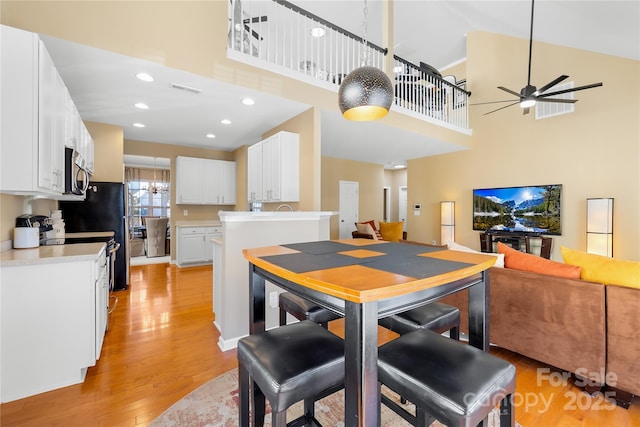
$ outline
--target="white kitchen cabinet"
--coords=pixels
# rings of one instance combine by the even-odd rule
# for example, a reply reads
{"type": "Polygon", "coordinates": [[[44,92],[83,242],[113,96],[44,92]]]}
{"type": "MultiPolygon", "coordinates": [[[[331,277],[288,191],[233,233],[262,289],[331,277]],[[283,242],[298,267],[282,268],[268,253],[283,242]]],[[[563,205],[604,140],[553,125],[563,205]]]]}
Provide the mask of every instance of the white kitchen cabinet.
{"type": "Polygon", "coordinates": [[[283,131],[249,147],[248,152],[248,201],[277,202],[299,202],[299,134],[283,131]]]}
{"type": "Polygon", "coordinates": [[[2,89],[0,115],[0,157],[1,161],[0,184],[0,191],[15,194],[35,194],[58,195],[64,191],[64,172],[65,94],[66,88],[43,44],[36,34],[5,26],[0,26],[0,85],[2,89]]]}
{"type": "Polygon", "coordinates": [[[201,204],[203,187],[202,166],[201,159],[195,158],[178,156],[176,159],[176,204],[201,204]]]}
{"type": "Polygon", "coordinates": [[[211,241],[212,238],[222,238],[222,228],[214,226],[194,226],[190,227],[177,227],[178,232],[177,263],[180,267],[207,263],[212,261],[213,257],[213,247],[211,241]]]}
{"type": "MultiPolygon", "coordinates": [[[[22,398],[84,381],[88,367],[95,365],[101,351],[107,320],[107,305],[108,277],[106,273],[106,253],[104,244],[83,244],[91,249],[91,253],[65,261],[65,256],[53,257],[51,261],[31,263],[27,261],[29,254],[22,255],[23,259],[13,265],[3,264],[0,270],[0,301],[1,401],[6,402],[22,398]]],[[[44,252],[57,252],[80,251],[81,245],[61,245],[30,250],[44,252]]]]}
{"type": "Polygon", "coordinates": [[[248,189],[248,202],[263,201],[263,190],[262,181],[263,167],[262,154],[263,142],[261,141],[248,147],[248,153],[247,158],[248,165],[247,169],[248,173],[247,177],[248,189]]]}
{"type": "Polygon", "coordinates": [[[236,203],[235,192],[236,185],[235,168],[235,162],[211,159],[185,157],[179,156],[176,160],[176,186],[177,190],[176,199],[177,204],[233,205],[236,203]]]}

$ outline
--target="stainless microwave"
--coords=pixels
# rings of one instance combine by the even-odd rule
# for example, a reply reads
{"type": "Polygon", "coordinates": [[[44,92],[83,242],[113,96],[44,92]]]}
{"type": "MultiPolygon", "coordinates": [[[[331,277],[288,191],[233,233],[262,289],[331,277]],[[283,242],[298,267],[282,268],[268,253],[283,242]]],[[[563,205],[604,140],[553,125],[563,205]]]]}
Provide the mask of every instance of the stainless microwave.
{"type": "Polygon", "coordinates": [[[76,150],[65,146],[65,194],[84,195],[86,192],[89,185],[89,172],[85,169],[84,160],[76,150]]]}

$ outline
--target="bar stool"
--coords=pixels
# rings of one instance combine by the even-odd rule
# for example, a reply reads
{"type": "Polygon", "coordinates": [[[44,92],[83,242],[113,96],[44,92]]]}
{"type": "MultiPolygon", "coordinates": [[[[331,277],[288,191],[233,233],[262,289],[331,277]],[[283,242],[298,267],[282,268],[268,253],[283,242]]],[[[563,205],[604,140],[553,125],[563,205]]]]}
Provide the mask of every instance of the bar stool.
{"type": "Polygon", "coordinates": [[[430,416],[450,427],[466,427],[477,426],[500,401],[500,427],[514,426],[514,415],[510,396],[515,390],[515,367],[508,362],[468,345],[447,338],[428,330],[421,330],[406,334],[380,347],[378,353],[378,381],[416,405],[416,415],[413,416],[403,409],[407,416],[403,416],[416,426],[425,427],[429,424],[430,416]]]}
{"type": "Polygon", "coordinates": [[[249,426],[250,412],[256,426],[263,426],[265,414],[265,396],[271,405],[273,427],[286,427],[286,410],[296,402],[304,400],[304,415],[297,420],[304,420],[304,424],[296,425],[309,425],[312,421],[319,425],[314,416],[314,401],[343,388],[344,374],[344,345],[341,339],[312,321],[305,320],[300,322],[272,329],[263,333],[249,336],[239,340],[237,350],[239,378],[239,419],[241,427],[249,426]],[[253,400],[250,401],[250,389],[253,389],[253,400]]]}
{"type": "Polygon", "coordinates": [[[287,313],[289,313],[299,320],[309,320],[319,324],[326,329],[328,328],[328,322],[340,318],[340,316],[323,307],[319,306],[312,302],[294,294],[289,292],[284,292],[279,294],[279,299],[280,315],[279,320],[281,326],[287,324],[286,318],[287,313]]]}
{"type": "Polygon", "coordinates": [[[379,318],[378,324],[401,335],[421,329],[428,329],[440,334],[446,331],[450,331],[449,335],[451,339],[459,340],[460,312],[458,308],[450,305],[438,302],[433,302],[416,308],[380,319],[379,318]]]}

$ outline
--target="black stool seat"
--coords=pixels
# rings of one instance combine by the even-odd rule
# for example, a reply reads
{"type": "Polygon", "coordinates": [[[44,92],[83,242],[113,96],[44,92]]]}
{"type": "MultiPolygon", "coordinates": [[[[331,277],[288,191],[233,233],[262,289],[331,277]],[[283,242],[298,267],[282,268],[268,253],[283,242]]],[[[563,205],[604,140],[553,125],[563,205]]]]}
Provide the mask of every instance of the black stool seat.
{"type": "Polygon", "coordinates": [[[264,416],[264,397],[268,400],[272,409],[273,427],[286,425],[286,409],[298,401],[305,400],[305,415],[313,418],[313,403],[316,397],[321,395],[328,390],[336,391],[342,388],[344,377],[344,345],[341,339],[312,321],[301,322],[276,328],[263,333],[249,336],[241,339],[238,344],[237,353],[239,368],[240,426],[247,426],[249,422],[249,389],[254,383],[258,388],[254,394],[253,413],[256,420],[262,420],[264,416]]]}
{"type": "Polygon", "coordinates": [[[438,333],[442,333],[451,329],[450,337],[457,340],[459,339],[460,312],[458,308],[450,305],[438,302],[433,302],[428,304],[403,312],[380,319],[379,324],[384,327],[401,335],[421,329],[428,329],[438,333]]]}
{"type": "Polygon", "coordinates": [[[416,424],[421,426],[429,424],[428,414],[448,426],[477,426],[497,404],[501,401],[501,426],[513,425],[514,419],[509,396],[515,391],[515,367],[506,361],[471,346],[444,337],[428,330],[421,330],[403,335],[379,348],[378,355],[378,372],[380,382],[415,404],[418,410],[416,424]]]}
{"type": "Polygon", "coordinates": [[[286,325],[286,314],[289,313],[299,320],[310,320],[321,325],[326,329],[328,326],[328,322],[340,318],[340,316],[308,300],[289,292],[284,292],[279,294],[280,320],[280,325],[286,325]]]}

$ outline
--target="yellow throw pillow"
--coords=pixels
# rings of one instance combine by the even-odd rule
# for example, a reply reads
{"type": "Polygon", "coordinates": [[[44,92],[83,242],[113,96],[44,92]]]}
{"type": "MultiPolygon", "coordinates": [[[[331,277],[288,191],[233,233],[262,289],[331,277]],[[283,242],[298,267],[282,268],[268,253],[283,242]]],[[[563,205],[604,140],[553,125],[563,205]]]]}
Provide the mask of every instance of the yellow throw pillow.
{"type": "Polygon", "coordinates": [[[383,240],[394,242],[398,242],[398,241],[402,240],[403,231],[403,227],[404,223],[402,222],[393,222],[387,223],[380,221],[380,231],[382,235],[383,240]]]}
{"type": "Polygon", "coordinates": [[[561,246],[561,251],[563,259],[565,263],[581,267],[581,279],[593,282],[607,284],[613,284],[640,289],[640,262],[623,260],[616,259],[575,250],[561,246]]]}

